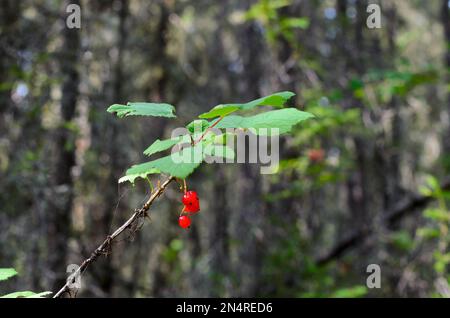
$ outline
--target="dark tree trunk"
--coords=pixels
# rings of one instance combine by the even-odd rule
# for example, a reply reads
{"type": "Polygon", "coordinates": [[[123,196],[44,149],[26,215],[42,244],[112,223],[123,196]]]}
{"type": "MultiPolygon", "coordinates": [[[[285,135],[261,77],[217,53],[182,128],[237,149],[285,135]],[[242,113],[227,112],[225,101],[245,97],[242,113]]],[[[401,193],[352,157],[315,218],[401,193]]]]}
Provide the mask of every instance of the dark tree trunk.
{"type": "MultiPolygon", "coordinates": [[[[239,251],[239,255],[241,262],[238,274],[240,285],[238,292],[239,296],[251,297],[257,295],[258,292],[261,272],[261,250],[259,242],[258,231],[261,231],[264,206],[262,199],[262,182],[259,167],[254,164],[246,163],[242,165],[239,177],[241,181],[240,195],[239,202],[238,232],[239,238],[242,243],[239,251]]],[[[247,49],[243,51],[245,75],[248,98],[257,98],[260,93],[260,82],[263,75],[263,67],[260,57],[264,49],[261,36],[254,24],[250,24],[245,29],[242,43],[247,49]]]]}
{"type": "Polygon", "coordinates": [[[211,297],[218,297],[223,294],[223,282],[227,277],[229,266],[229,248],[228,244],[229,240],[228,230],[229,216],[230,212],[227,202],[226,176],[223,167],[218,167],[215,173],[215,179],[213,193],[214,200],[211,211],[215,211],[209,236],[209,245],[211,256],[211,269],[213,273],[213,287],[210,294],[211,297]]]}
{"type": "MultiPolygon", "coordinates": [[[[169,17],[173,8],[169,2],[161,1],[159,5],[160,12],[159,21],[156,27],[155,34],[155,43],[157,43],[154,53],[151,57],[151,63],[162,67],[162,72],[154,85],[149,88],[149,94],[152,100],[163,102],[174,102],[168,100],[167,93],[167,89],[171,76],[169,71],[171,67],[166,51],[168,43],[167,32],[170,25],[169,17]]],[[[152,292],[152,296],[157,297],[163,297],[169,287],[168,274],[161,266],[157,266],[152,274],[153,278],[152,292]]],[[[163,136],[167,121],[163,120],[159,120],[151,127],[149,127],[148,135],[150,135],[154,138],[160,138],[163,136]]],[[[164,236],[161,240],[164,246],[168,246],[173,238],[172,233],[164,232],[164,236]]],[[[172,202],[169,209],[171,211],[177,209],[172,202]]],[[[162,259],[162,254],[160,254],[158,259],[162,259]]],[[[165,217],[170,218],[169,213],[165,217]]]]}
{"type": "MultiPolygon", "coordinates": [[[[444,32],[444,38],[446,51],[445,52],[444,61],[447,72],[446,73],[446,79],[448,84],[450,81],[450,13],[449,8],[448,1],[442,0],[441,15],[441,19],[444,32]]],[[[446,169],[450,172],[450,126],[449,126],[445,135],[444,142],[444,150],[447,157],[445,160],[446,169]]],[[[450,116],[450,91],[447,95],[447,116],[450,116]]]]}
{"type": "Polygon", "coordinates": [[[14,63],[14,59],[11,55],[14,51],[10,49],[17,47],[17,42],[16,33],[15,31],[21,10],[21,1],[11,0],[5,0],[0,7],[0,83],[7,84],[6,87],[0,90],[0,136],[6,132],[4,130],[7,126],[3,114],[6,114],[10,108],[10,104],[11,88],[9,84],[11,84],[12,78],[10,70],[14,63]]]}
{"type": "MultiPolygon", "coordinates": [[[[347,183],[348,202],[351,213],[352,222],[354,222],[354,226],[358,226],[364,223],[368,216],[368,192],[369,184],[368,176],[370,165],[368,161],[368,153],[370,146],[366,139],[360,136],[354,137],[355,151],[356,171],[350,177],[347,183]]],[[[365,68],[365,62],[364,58],[365,50],[365,43],[363,34],[365,17],[365,6],[363,0],[357,0],[355,4],[357,15],[356,22],[354,25],[354,46],[346,67],[345,74],[356,74],[359,78],[364,74],[365,68]]],[[[366,111],[361,103],[350,96],[350,103],[352,107],[360,108],[362,116],[366,111]]],[[[340,11],[341,20],[348,19],[341,16],[347,13],[340,11]]],[[[343,33],[350,37],[351,33],[344,29],[343,33]]],[[[344,47],[343,55],[348,54],[348,49],[344,47]]]]}
{"type": "MultiPolygon", "coordinates": [[[[386,203],[386,207],[389,208],[398,201],[401,196],[401,181],[400,166],[403,137],[403,120],[401,114],[401,104],[402,100],[397,96],[393,96],[389,106],[393,111],[394,114],[391,126],[391,150],[389,175],[389,185],[387,189],[386,203]]],[[[397,14],[395,5],[393,2],[391,6],[387,11],[388,28],[388,44],[389,42],[388,53],[393,60],[396,55],[396,43],[395,45],[396,30],[398,26],[397,21],[397,14]]],[[[391,65],[389,66],[393,67],[395,66],[391,65]]]]}
{"type": "MultiPolygon", "coordinates": [[[[63,28],[63,41],[60,64],[63,79],[61,91],[62,94],[60,106],[62,123],[56,132],[55,140],[56,154],[55,168],[52,177],[53,192],[50,201],[48,233],[49,269],[55,276],[52,280],[53,291],[65,284],[67,260],[68,244],[71,228],[71,213],[73,198],[73,180],[71,171],[75,164],[75,139],[74,132],[67,128],[66,124],[70,123],[75,117],[78,94],[79,74],[77,67],[79,59],[80,43],[80,29],[75,29],[63,28]]],[[[79,1],[74,1],[70,2],[79,5],[79,1]]]]}
{"type": "MultiPolygon", "coordinates": [[[[124,152],[119,139],[119,122],[113,117],[108,115],[105,142],[107,156],[109,159],[108,174],[103,195],[104,208],[100,226],[103,227],[102,236],[109,234],[115,213],[115,209],[118,198],[117,189],[116,185],[125,168],[124,152]]],[[[126,24],[129,13],[127,0],[118,0],[118,19],[119,21],[117,33],[117,59],[115,63],[113,72],[114,76],[111,99],[111,103],[126,103],[123,84],[124,82],[123,59],[126,47],[126,43],[127,33],[126,24]]],[[[114,278],[117,274],[115,269],[114,262],[109,258],[103,260],[98,269],[99,286],[106,295],[113,295],[112,291],[114,284],[114,278]]]]}

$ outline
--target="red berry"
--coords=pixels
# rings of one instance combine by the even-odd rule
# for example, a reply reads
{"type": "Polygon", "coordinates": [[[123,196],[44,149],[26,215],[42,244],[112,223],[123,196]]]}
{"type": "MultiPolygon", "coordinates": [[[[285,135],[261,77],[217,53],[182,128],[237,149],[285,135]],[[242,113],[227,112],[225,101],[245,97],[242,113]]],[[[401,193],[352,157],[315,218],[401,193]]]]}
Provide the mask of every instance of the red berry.
{"type": "Polygon", "coordinates": [[[198,212],[200,210],[200,206],[198,201],[191,204],[187,205],[186,205],[184,210],[185,212],[194,213],[198,212]]]}
{"type": "Polygon", "coordinates": [[[178,222],[180,227],[183,228],[187,228],[189,227],[191,223],[191,219],[187,216],[183,215],[184,216],[180,216],[178,222]]]}
{"type": "Polygon", "coordinates": [[[187,191],[184,195],[182,199],[182,203],[185,205],[187,205],[193,202],[197,199],[198,199],[197,193],[194,191],[187,191]]]}
{"type": "Polygon", "coordinates": [[[199,199],[196,192],[194,191],[189,191],[184,194],[182,201],[185,206],[184,211],[192,213],[197,213],[200,209],[199,199]]]}
{"type": "Polygon", "coordinates": [[[325,155],[325,151],[323,149],[317,148],[319,149],[310,149],[307,154],[310,161],[315,163],[322,162],[324,159],[325,155]]]}

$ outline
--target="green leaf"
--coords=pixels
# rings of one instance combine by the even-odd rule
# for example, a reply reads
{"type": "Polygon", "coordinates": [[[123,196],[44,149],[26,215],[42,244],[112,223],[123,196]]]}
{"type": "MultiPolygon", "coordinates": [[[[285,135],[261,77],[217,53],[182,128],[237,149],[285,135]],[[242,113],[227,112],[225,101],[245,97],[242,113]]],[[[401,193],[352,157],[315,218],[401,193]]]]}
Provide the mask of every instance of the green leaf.
{"type": "Polygon", "coordinates": [[[208,144],[210,145],[206,145],[203,154],[206,155],[214,157],[220,157],[232,160],[234,160],[235,156],[235,154],[234,150],[229,147],[221,145],[220,145],[208,144]]]}
{"type": "Polygon", "coordinates": [[[0,297],[1,298],[17,298],[21,297],[26,298],[35,294],[34,292],[28,291],[19,291],[21,292],[16,292],[5,295],[0,297]]]}
{"type": "Polygon", "coordinates": [[[431,175],[427,175],[426,178],[427,185],[434,191],[436,191],[440,189],[440,186],[438,181],[435,177],[431,175]]]}
{"type": "Polygon", "coordinates": [[[289,28],[299,28],[304,29],[308,28],[308,27],[310,23],[309,19],[304,17],[299,17],[301,18],[286,18],[281,21],[280,22],[281,27],[284,28],[288,29],[289,28]]]}
{"type": "Polygon", "coordinates": [[[0,281],[6,280],[18,274],[14,268],[0,268],[0,281]]]}
{"type": "Polygon", "coordinates": [[[358,298],[363,296],[367,294],[367,290],[368,291],[366,287],[362,285],[358,285],[353,287],[340,289],[335,292],[331,295],[331,297],[336,298],[358,298]]]}
{"type": "Polygon", "coordinates": [[[45,291],[45,292],[36,293],[33,295],[28,296],[27,298],[44,298],[44,296],[50,295],[54,292],[49,291],[45,291]]]}
{"type": "Polygon", "coordinates": [[[294,93],[287,91],[275,93],[246,103],[240,104],[223,104],[215,106],[212,110],[206,113],[200,114],[199,118],[209,119],[221,116],[224,117],[238,110],[250,110],[258,106],[262,106],[283,107],[288,100],[295,95],[294,93]]]}
{"type": "Polygon", "coordinates": [[[156,160],[132,166],[126,173],[126,176],[147,174],[153,169],[157,169],[163,173],[164,173],[183,179],[190,175],[200,164],[203,158],[202,151],[202,146],[201,143],[193,147],[185,148],[178,152],[156,160]]]}
{"type": "Polygon", "coordinates": [[[200,132],[204,132],[210,125],[210,123],[206,120],[202,119],[200,120],[195,120],[188,124],[186,127],[190,133],[192,133],[196,132],[196,133],[200,132]]]}
{"type": "Polygon", "coordinates": [[[172,118],[177,116],[174,115],[175,107],[169,104],[163,103],[149,103],[139,102],[133,103],[129,102],[127,105],[117,104],[111,105],[107,110],[108,112],[113,113],[117,113],[117,117],[134,116],[148,116],[165,117],[172,118]]]}
{"type": "Polygon", "coordinates": [[[300,111],[294,108],[287,108],[285,109],[270,111],[259,114],[253,116],[245,117],[233,115],[226,117],[215,126],[222,129],[229,128],[238,128],[249,129],[256,134],[265,135],[272,133],[269,129],[274,128],[279,130],[279,134],[283,134],[289,132],[293,126],[307,119],[314,117],[315,116],[307,112],[300,111]]]}
{"type": "Polygon", "coordinates": [[[450,253],[442,253],[438,251],[435,251],[433,255],[435,260],[434,268],[436,272],[443,274],[450,261],[450,253]]]}
{"type": "Polygon", "coordinates": [[[407,251],[413,249],[414,245],[414,241],[410,234],[407,231],[401,230],[390,235],[390,239],[394,246],[401,250],[407,251]]]}
{"type": "Polygon", "coordinates": [[[38,293],[37,293],[30,291],[19,291],[21,292],[16,292],[12,293],[2,296],[0,296],[0,298],[42,298],[42,297],[53,293],[49,291],[38,293]]]}
{"type": "Polygon", "coordinates": [[[126,175],[122,177],[118,180],[118,183],[129,182],[133,184],[137,178],[141,178],[144,179],[150,174],[158,174],[161,172],[157,169],[150,169],[144,173],[138,174],[126,175]]]}
{"type": "Polygon", "coordinates": [[[264,97],[258,99],[244,104],[241,104],[240,108],[243,110],[249,110],[254,108],[258,106],[266,106],[279,107],[283,107],[287,101],[295,95],[294,93],[287,91],[283,91],[285,92],[280,92],[264,97]]]}
{"type": "Polygon", "coordinates": [[[144,152],[145,155],[150,156],[155,153],[163,151],[168,149],[172,147],[182,140],[181,136],[176,138],[163,140],[161,140],[157,139],[154,143],[147,148],[144,152]]]}
{"type": "Polygon", "coordinates": [[[440,233],[438,229],[430,228],[422,227],[424,228],[419,228],[417,231],[417,235],[424,238],[428,239],[437,238],[440,236],[440,233]]]}
{"type": "Polygon", "coordinates": [[[423,213],[424,217],[438,221],[440,221],[445,222],[450,221],[450,214],[448,213],[444,210],[433,208],[427,208],[423,213]]]}
{"type": "Polygon", "coordinates": [[[432,196],[433,194],[433,192],[429,187],[425,186],[420,186],[419,189],[420,194],[424,195],[425,196],[432,196]]]}
{"type": "Polygon", "coordinates": [[[213,109],[206,113],[199,115],[199,118],[209,119],[217,117],[223,117],[228,115],[240,109],[238,105],[227,104],[225,105],[218,105],[213,108],[213,109]]]}

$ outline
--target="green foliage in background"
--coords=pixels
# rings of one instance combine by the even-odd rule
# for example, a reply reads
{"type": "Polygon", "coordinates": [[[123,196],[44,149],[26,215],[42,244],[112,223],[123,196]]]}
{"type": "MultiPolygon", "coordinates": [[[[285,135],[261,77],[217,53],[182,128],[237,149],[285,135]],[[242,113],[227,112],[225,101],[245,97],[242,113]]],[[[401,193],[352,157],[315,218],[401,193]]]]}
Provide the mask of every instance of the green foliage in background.
{"type": "MultiPolygon", "coordinates": [[[[1,298],[42,298],[42,297],[50,295],[52,292],[47,291],[45,292],[36,293],[31,291],[18,291],[20,292],[15,292],[1,296],[0,297],[1,298]]],[[[11,268],[0,268],[0,281],[4,281],[8,279],[17,275],[18,274],[15,269],[11,268]]]]}
{"type": "Polygon", "coordinates": [[[450,284],[450,276],[447,269],[450,262],[450,253],[448,252],[448,248],[450,241],[449,227],[450,225],[450,212],[447,205],[447,202],[450,198],[450,191],[442,189],[438,181],[434,176],[428,175],[426,179],[426,186],[421,187],[420,190],[423,195],[429,196],[435,198],[437,203],[436,207],[430,207],[424,210],[423,216],[430,221],[426,226],[422,227],[417,230],[417,235],[427,240],[437,240],[436,248],[433,253],[433,257],[434,263],[433,267],[438,277],[443,277],[450,284]]]}
{"type": "Polygon", "coordinates": [[[295,31],[299,29],[302,30],[309,28],[310,20],[306,17],[287,17],[280,14],[280,9],[288,7],[292,4],[292,0],[262,0],[255,3],[247,12],[245,17],[249,20],[255,20],[262,24],[266,31],[268,41],[273,44],[277,38],[283,38],[291,43],[295,43],[295,31]]]}
{"type": "Polygon", "coordinates": [[[310,239],[307,236],[301,229],[301,221],[293,224],[289,224],[274,217],[271,221],[273,225],[277,225],[283,228],[288,235],[276,240],[277,243],[270,247],[269,252],[264,261],[263,273],[268,285],[273,287],[269,292],[270,297],[283,297],[283,295],[291,295],[302,298],[323,298],[328,297],[343,298],[341,297],[351,298],[364,297],[368,291],[366,287],[360,284],[360,276],[352,274],[345,263],[340,264],[332,263],[327,266],[318,266],[315,262],[311,255],[314,255],[310,239]],[[287,282],[284,275],[285,271],[291,273],[294,278],[287,282]],[[283,271],[278,270],[283,267],[283,271]]]}

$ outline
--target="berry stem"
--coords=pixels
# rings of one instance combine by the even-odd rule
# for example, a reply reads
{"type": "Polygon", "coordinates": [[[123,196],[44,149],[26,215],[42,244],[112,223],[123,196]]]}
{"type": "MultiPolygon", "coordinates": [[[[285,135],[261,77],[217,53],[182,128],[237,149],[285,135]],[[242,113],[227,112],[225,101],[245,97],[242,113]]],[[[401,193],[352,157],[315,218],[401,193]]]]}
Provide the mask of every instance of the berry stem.
{"type": "Polygon", "coordinates": [[[185,207],[183,207],[180,213],[180,217],[185,211],[185,207]]]}
{"type": "Polygon", "coordinates": [[[184,187],[184,186],[181,180],[183,179],[179,179],[177,178],[175,179],[177,183],[179,186],[180,191],[183,191],[184,187]]]}

